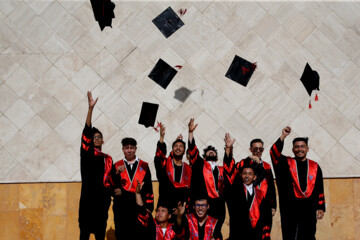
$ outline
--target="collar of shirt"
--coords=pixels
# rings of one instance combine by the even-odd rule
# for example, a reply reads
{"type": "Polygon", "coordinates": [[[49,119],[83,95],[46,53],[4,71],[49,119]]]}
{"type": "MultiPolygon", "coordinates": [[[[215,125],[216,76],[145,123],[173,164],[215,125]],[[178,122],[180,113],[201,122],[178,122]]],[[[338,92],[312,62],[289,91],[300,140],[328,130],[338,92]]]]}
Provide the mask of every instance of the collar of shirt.
{"type": "Polygon", "coordinates": [[[254,188],[253,189],[253,184],[249,185],[244,184],[244,185],[251,196],[252,194],[253,196],[253,192],[254,188]]]}
{"type": "Polygon", "coordinates": [[[211,167],[213,171],[216,166],[216,161],[208,161],[208,162],[211,166],[211,167]]]}
{"type": "Polygon", "coordinates": [[[135,162],[139,162],[139,160],[137,156],[136,155],[135,159],[136,160],[131,163],[129,163],[129,161],[125,158],[123,159],[126,164],[127,162],[128,166],[129,164],[132,170],[133,165],[135,162]]]}

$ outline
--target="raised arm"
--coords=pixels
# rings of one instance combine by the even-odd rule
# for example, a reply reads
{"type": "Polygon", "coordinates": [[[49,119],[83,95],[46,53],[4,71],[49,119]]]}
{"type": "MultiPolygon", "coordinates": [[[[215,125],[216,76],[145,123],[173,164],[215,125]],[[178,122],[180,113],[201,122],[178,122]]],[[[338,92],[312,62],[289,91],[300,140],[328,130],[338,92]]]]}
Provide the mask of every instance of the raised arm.
{"type": "Polygon", "coordinates": [[[287,126],[282,131],[282,133],[280,137],[272,146],[270,150],[270,154],[273,166],[275,168],[280,160],[282,159],[286,159],[287,158],[280,153],[282,152],[285,138],[291,133],[291,127],[287,126]]]}
{"type": "Polygon", "coordinates": [[[161,181],[165,178],[167,178],[167,175],[165,169],[166,162],[167,158],[166,156],[167,152],[167,148],[165,143],[164,140],[165,133],[166,129],[164,125],[160,121],[160,138],[157,144],[156,151],[154,159],[154,163],[156,172],[157,179],[160,181],[161,181]]]}
{"type": "Polygon", "coordinates": [[[92,94],[89,90],[87,93],[88,101],[88,111],[86,121],[86,125],[89,127],[91,127],[92,117],[92,113],[95,106],[98,100],[98,98],[97,98],[94,100],[92,96],[92,94]]]}
{"type": "Polygon", "coordinates": [[[193,138],[193,132],[196,128],[198,125],[199,124],[194,124],[194,118],[191,118],[188,124],[189,133],[188,138],[189,142],[192,142],[193,138]]]}
{"type": "Polygon", "coordinates": [[[191,166],[200,158],[198,149],[197,148],[193,135],[194,130],[195,130],[198,125],[199,124],[194,124],[194,118],[191,118],[188,124],[188,131],[189,129],[188,138],[188,149],[190,157],[190,159],[189,161],[191,166]]]}
{"type": "Polygon", "coordinates": [[[235,161],[232,156],[233,145],[235,141],[235,139],[231,138],[230,134],[226,132],[224,140],[225,144],[225,152],[223,162],[225,173],[228,179],[230,184],[232,184],[236,174],[235,161]]]}

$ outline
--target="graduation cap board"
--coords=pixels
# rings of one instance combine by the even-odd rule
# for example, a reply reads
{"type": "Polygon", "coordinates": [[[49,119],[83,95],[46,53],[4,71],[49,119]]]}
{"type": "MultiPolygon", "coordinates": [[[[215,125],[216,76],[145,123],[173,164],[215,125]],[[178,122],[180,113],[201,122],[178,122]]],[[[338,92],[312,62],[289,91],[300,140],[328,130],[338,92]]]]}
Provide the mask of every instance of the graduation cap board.
{"type": "Polygon", "coordinates": [[[115,18],[114,12],[115,4],[109,0],[90,0],[94,14],[95,20],[98,21],[101,31],[107,26],[112,27],[112,18],[115,18]]]}
{"type": "Polygon", "coordinates": [[[152,127],[154,126],[157,113],[159,105],[157,104],[147,102],[143,102],[139,119],[138,123],[145,126],[146,128],[148,127],[152,127]]]}
{"type": "Polygon", "coordinates": [[[174,77],[176,75],[177,71],[164,61],[161,59],[159,59],[159,60],[154,67],[148,76],[150,78],[157,83],[163,88],[166,89],[174,77]]]}
{"type": "MultiPolygon", "coordinates": [[[[307,62],[303,73],[300,79],[308,93],[311,98],[311,95],[313,90],[318,90],[319,92],[319,82],[320,78],[318,73],[312,69],[308,63],[307,62]]],[[[309,101],[309,108],[312,108],[311,103],[311,101],[309,101]]],[[[318,101],[318,97],[316,93],[315,101],[318,101]]]]}
{"type": "Polygon", "coordinates": [[[235,56],[225,76],[230,79],[246,87],[256,67],[256,63],[252,63],[236,55],[235,56]]]}
{"type": "Polygon", "coordinates": [[[154,19],[152,21],[167,39],[170,36],[180,28],[184,25],[184,24],[177,14],[175,13],[171,7],[169,7],[165,10],[159,15],[154,19]]]}

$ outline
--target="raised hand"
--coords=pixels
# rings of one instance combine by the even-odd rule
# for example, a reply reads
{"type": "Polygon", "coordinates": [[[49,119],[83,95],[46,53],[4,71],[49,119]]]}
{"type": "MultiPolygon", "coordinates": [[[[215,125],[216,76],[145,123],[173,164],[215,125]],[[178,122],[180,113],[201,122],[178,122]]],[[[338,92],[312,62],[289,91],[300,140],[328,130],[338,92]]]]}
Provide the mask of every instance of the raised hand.
{"type": "Polygon", "coordinates": [[[177,213],[178,217],[179,215],[181,216],[185,213],[186,207],[186,202],[183,203],[183,204],[180,202],[179,201],[177,208],[177,213]]]}
{"type": "Polygon", "coordinates": [[[138,179],[137,180],[137,184],[136,188],[135,193],[139,194],[140,193],[142,188],[144,184],[144,182],[140,183],[138,179]]]}
{"type": "Polygon", "coordinates": [[[226,133],[225,136],[224,140],[225,142],[225,147],[227,148],[231,148],[233,145],[236,139],[232,139],[229,133],[226,133]]]}
{"type": "Polygon", "coordinates": [[[262,162],[261,161],[259,157],[257,156],[250,155],[249,158],[258,164],[262,162]]]}
{"type": "Polygon", "coordinates": [[[158,123],[160,124],[160,132],[159,130],[160,134],[160,142],[163,143],[164,142],[164,138],[166,129],[163,123],[162,122],[158,123]]]}
{"type": "Polygon", "coordinates": [[[89,108],[93,109],[96,104],[98,100],[98,98],[94,99],[96,100],[93,99],[91,91],[88,91],[87,94],[88,98],[88,102],[89,108]]]}
{"type": "Polygon", "coordinates": [[[195,130],[198,125],[199,124],[194,124],[194,118],[191,118],[188,125],[189,131],[189,133],[191,133],[195,130]]]}
{"type": "Polygon", "coordinates": [[[288,126],[286,127],[282,130],[282,136],[281,134],[280,138],[283,142],[284,140],[291,132],[291,127],[288,126]]]}
{"type": "Polygon", "coordinates": [[[177,136],[177,141],[178,139],[183,140],[183,135],[182,134],[179,134],[178,138],[177,136]]]}

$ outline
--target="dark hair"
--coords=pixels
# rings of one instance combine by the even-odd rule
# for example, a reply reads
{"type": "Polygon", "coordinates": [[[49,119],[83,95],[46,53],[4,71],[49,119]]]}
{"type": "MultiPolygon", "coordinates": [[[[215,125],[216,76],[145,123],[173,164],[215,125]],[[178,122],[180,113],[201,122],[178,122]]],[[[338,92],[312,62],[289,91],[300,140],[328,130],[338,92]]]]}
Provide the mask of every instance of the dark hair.
{"type": "Polygon", "coordinates": [[[211,150],[215,152],[217,156],[217,150],[215,149],[216,148],[211,145],[209,145],[209,146],[202,150],[204,151],[203,155],[203,159],[204,158],[206,157],[206,153],[211,150]]]}
{"type": "Polygon", "coordinates": [[[98,129],[95,127],[93,127],[92,130],[93,135],[96,135],[94,134],[98,133],[102,136],[100,137],[103,138],[103,136],[99,129],[98,129]]]}
{"type": "Polygon", "coordinates": [[[248,157],[244,159],[240,162],[239,167],[239,172],[242,173],[243,169],[248,168],[249,168],[253,169],[255,174],[256,174],[255,171],[256,165],[258,165],[254,162],[248,157]]]}
{"type": "Polygon", "coordinates": [[[179,142],[183,144],[184,146],[184,148],[186,148],[186,144],[183,140],[179,139],[177,139],[173,142],[172,146],[173,148],[175,144],[179,142]]]}
{"type": "Polygon", "coordinates": [[[121,142],[123,147],[127,145],[137,146],[137,143],[135,139],[131,138],[123,138],[121,142]]]}
{"type": "Polygon", "coordinates": [[[298,137],[294,139],[293,141],[293,145],[296,143],[294,142],[303,141],[307,144],[305,145],[308,145],[308,137],[298,137]]]}
{"type": "Polygon", "coordinates": [[[253,139],[250,143],[250,148],[252,148],[252,144],[255,143],[260,142],[263,146],[264,144],[264,142],[259,138],[255,138],[257,139],[253,139]]]}
{"type": "Polygon", "coordinates": [[[158,209],[160,207],[166,208],[167,209],[169,214],[171,214],[170,211],[171,209],[170,208],[167,200],[162,200],[160,197],[157,204],[157,208],[155,209],[158,209]]]}
{"type": "Polygon", "coordinates": [[[209,204],[209,200],[208,196],[207,196],[204,194],[195,194],[195,195],[192,200],[192,204],[195,204],[196,201],[200,201],[205,200],[207,201],[207,204],[209,204]]]}

